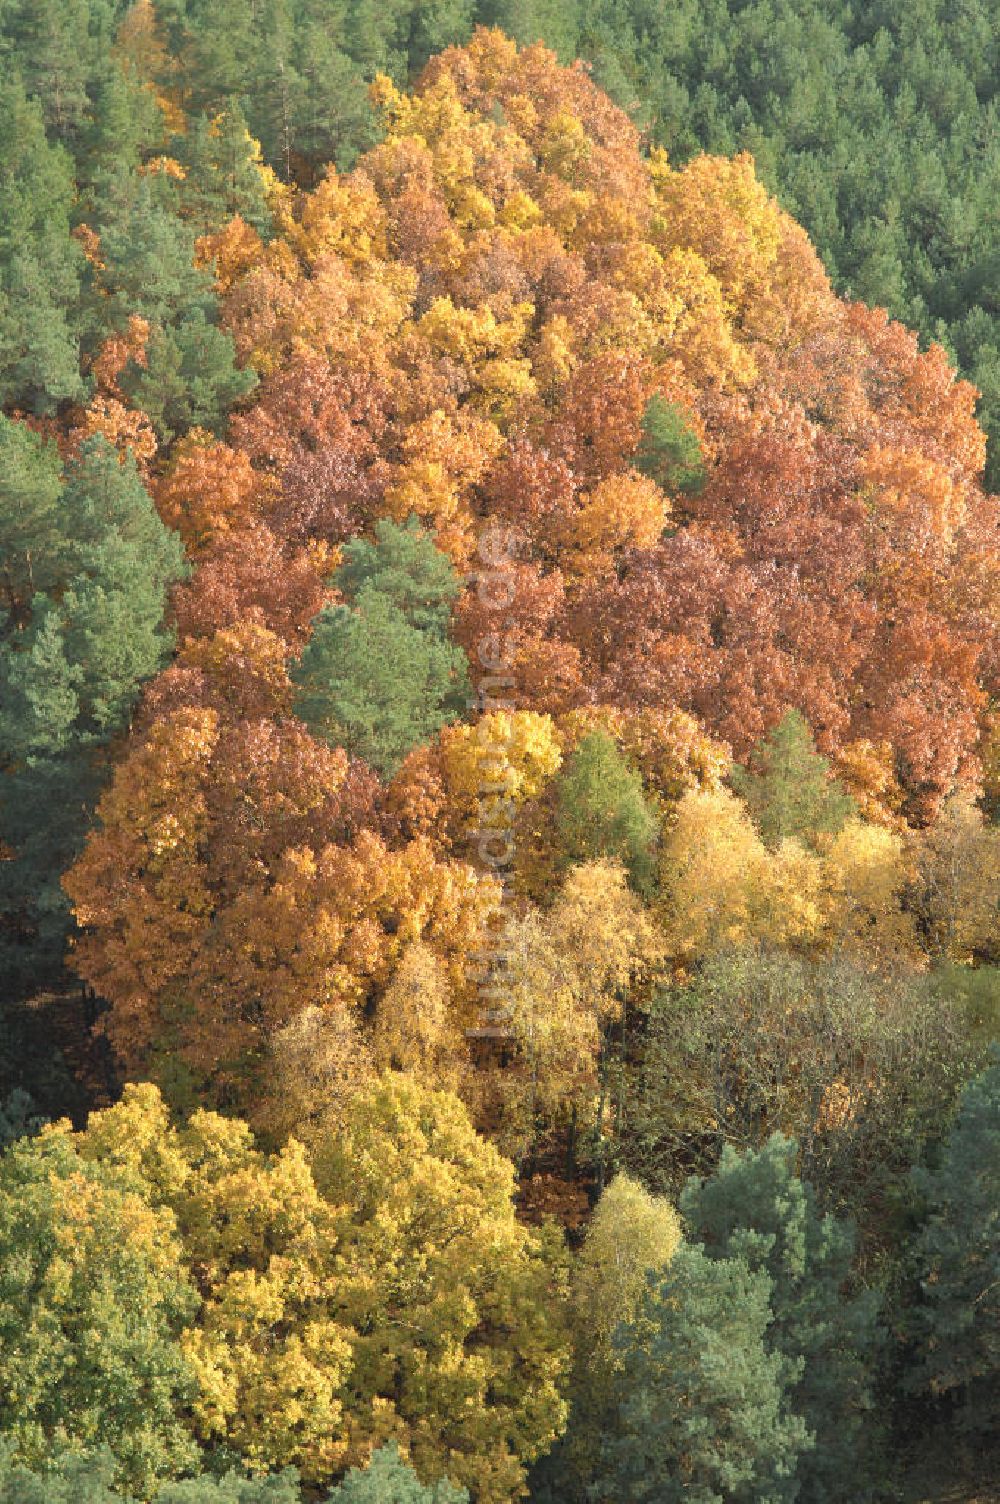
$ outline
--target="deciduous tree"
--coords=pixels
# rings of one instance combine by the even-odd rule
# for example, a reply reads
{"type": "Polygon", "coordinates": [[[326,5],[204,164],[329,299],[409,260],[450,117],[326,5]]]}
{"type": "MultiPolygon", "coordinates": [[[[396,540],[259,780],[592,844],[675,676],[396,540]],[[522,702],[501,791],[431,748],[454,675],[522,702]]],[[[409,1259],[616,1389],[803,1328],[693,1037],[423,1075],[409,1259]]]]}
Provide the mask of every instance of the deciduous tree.
{"type": "Polygon", "coordinates": [[[9,1148],[0,1163],[0,1342],[5,1380],[0,1419],[17,1461],[32,1466],[44,1465],[61,1445],[84,1451],[109,1444],[115,1452],[114,1480],[147,1496],[159,1481],[191,1466],[198,1455],[182,1415],[196,1393],[195,1373],[180,1339],[198,1304],[169,1211],[151,1208],[128,1177],[82,1159],[66,1122],[9,1148]]]}

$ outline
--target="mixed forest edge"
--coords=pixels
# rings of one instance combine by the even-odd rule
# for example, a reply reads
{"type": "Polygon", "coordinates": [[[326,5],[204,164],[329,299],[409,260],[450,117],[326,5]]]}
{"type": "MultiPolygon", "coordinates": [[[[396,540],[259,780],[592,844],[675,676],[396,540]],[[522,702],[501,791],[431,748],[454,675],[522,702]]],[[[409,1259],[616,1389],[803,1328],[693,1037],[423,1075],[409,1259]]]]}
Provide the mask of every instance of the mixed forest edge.
{"type": "Polygon", "coordinates": [[[843,1504],[989,1498],[1000,1464],[1000,542],[997,78],[1000,28],[990,6],[789,4],[303,0],[0,0],[0,1504],[671,1504],[843,1504]]]}

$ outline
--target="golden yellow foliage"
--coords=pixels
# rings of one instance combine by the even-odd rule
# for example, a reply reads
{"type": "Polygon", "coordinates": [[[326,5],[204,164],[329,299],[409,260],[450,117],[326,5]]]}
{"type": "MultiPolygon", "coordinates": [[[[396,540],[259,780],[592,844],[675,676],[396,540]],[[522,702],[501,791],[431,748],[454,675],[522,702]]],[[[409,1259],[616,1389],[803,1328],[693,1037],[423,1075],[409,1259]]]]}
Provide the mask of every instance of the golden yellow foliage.
{"type": "Polygon", "coordinates": [[[574,1423],[567,1444],[569,1466],[583,1485],[593,1474],[593,1467],[608,1421],[608,1410],[613,1398],[614,1375],[621,1363],[614,1347],[614,1335],[620,1324],[635,1322],[650,1275],[665,1271],[682,1240],[682,1226],[675,1208],[664,1198],[650,1194],[638,1181],[620,1172],[604,1191],[593,1214],[573,1272],[572,1307],[575,1358],[573,1382],[574,1423]]]}
{"type": "Polygon", "coordinates": [[[396,1438],[426,1480],[448,1476],[470,1487],[484,1504],[508,1504],[522,1489],[525,1465],[551,1446],[565,1425],[568,1353],[566,1259],[558,1233],[524,1228],[515,1216],[513,1167],[474,1130],[459,1100],[392,1072],[356,1091],[308,1150],[293,1139],[271,1156],[262,1152],[245,1123],[200,1110],[175,1129],[154,1086],[128,1086],[121,1104],[93,1116],[73,1146],[98,1175],[116,1175],[135,1202],[136,1239],[158,1233],[160,1263],[190,1269],[201,1296],[180,1341],[198,1384],[190,1419],[201,1442],[233,1450],[261,1470],[292,1464],[309,1484],[325,1484],[346,1465],[361,1465],[382,1441],[396,1438]]]}
{"type": "Polygon", "coordinates": [[[574,1272],[573,1292],[578,1341],[587,1366],[613,1366],[615,1362],[612,1341],[617,1325],[635,1318],[645,1290],[647,1273],[665,1268],[682,1240],[682,1226],[676,1210],[665,1198],[653,1195],[625,1172],[619,1173],[605,1190],[593,1214],[574,1272]]]}
{"type": "Polygon", "coordinates": [[[1000,945],[1000,827],[987,824],[970,791],[957,791],[946,803],[935,825],[910,837],[916,872],[914,902],[930,953],[961,963],[982,959],[996,960],[1000,945]]]}
{"type": "Polygon", "coordinates": [[[664,839],[661,862],[662,904],[668,951],[680,961],[688,961],[701,954],[747,943],[754,937],[761,897],[770,884],[771,859],[742,804],[726,789],[692,790],[681,796],[674,821],[664,839]]]}
{"type": "Polygon", "coordinates": [[[376,1005],[371,1047],[378,1067],[405,1071],[429,1085],[454,1088],[467,1054],[462,1018],[458,1015],[445,970],[435,953],[424,942],[413,942],[403,954],[395,973],[376,1005]]]}
{"type": "Polygon", "coordinates": [[[483,714],[475,724],[447,727],[441,734],[441,764],[452,817],[459,829],[506,829],[518,805],[537,796],[559,769],[562,759],[560,736],[550,716],[530,711],[496,711],[483,714]]]}
{"type": "Polygon", "coordinates": [[[826,922],[831,945],[880,962],[914,956],[917,948],[912,916],[903,910],[903,902],[910,875],[905,842],[897,832],[851,819],[833,839],[824,858],[827,911],[826,922]]]}
{"type": "Polygon", "coordinates": [[[531,913],[509,923],[502,942],[503,968],[500,978],[506,1021],[520,1066],[503,1085],[507,1140],[523,1149],[531,1143],[540,1124],[561,1122],[574,1113],[580,1122],[591,1118],[604,1028],[621,1017],[628,999],[643,1007],[663,958],[663,943],[646,909],[628,886],[626,875],[618,864],[598,859],[572,868],[548,914],[531,913]]]}
{"type": "Polygon", "coordinates": [[[587,576],[605,573],[613,567],[616,553],[628,547],[650,548],[659,540],[670,515],[670,504],[655,482],[634,472],[629,471],[605,477],[582,501],[578,512],[570,519],[566,530],[564,567],[567,573],[587,576]]]}
{"type": "Polygon", "coordinates": [[[260,1127],[281,1138],[291,1134],[309,1143],[333,1121],[339,1120],[352,1097],[369,1086],[374,1075],[373,1053],[363,1033],[358,1019],[348,1011],[307,1006],[269,1039],[268,1087],[255,1117],[260,1127]]]}

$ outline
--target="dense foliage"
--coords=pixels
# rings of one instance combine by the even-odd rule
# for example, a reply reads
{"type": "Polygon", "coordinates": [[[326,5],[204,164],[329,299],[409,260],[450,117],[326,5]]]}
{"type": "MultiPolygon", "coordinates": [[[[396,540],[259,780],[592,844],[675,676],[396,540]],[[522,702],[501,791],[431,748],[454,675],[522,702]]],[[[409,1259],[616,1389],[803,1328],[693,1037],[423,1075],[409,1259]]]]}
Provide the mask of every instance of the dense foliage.
{"type": "Polygon", "coordinates": [[[587,59],[596,80],[678,164],[699,152],[753,152],[765,183],[809,232],[838,289],[888,310],[929,339],[939,339],[983,393],[982,418],[991,435],[1000,421],[1000,326],[995,289],[999,250],[993,208],[998,188],[996,26],[991,7],[982,0],[959,9],[931,0],[916,7],[898,0],[857,8],[836,0],[685,1],[665,8],[638,0],[441,0],[433,6],[409,0],[377,5],[311,0],[160,1],[86,0],[70,6],[6,0],[0,14],[0,48],[30,97],[13,87],[5,94],[0,141],[18,141],[7,224],[11,248],[0,261],[0,281],[11,301],[0,342],[10,350],[0,387],[50,401],[76,395],[80,386],[73,345],[94,318],[80,292],[87,265],[65,234],[74,217],[67,151],[90,192],[107,192],[106,179],[131,154],[152,148],[161,117],[143,84],[152,83],[170,128],[185,113],[195,124],[171,149],[190,176],[183,190],[193,216],[209,223],[233,208],[261,229],[268,215],[246,160],[243,125],[261,145],[263,157],[284,179],[311,183],[330,160],[346,168],[377,139],[382,125],[365,86],[379,72],[405,87],[440,48],[467,40],[475,24],[498,25],[521,42],[546,41],[564,61],[587,59]],[[18,335],[25,297],[45,316],[18,335]],[[210,122],[222,112],[228,124],[215,136],[210,122]],[[45,152],[42,124],[57,152],[45,152]]]}
{"type": "Polygon", "coordinates": [[[916,1436],[959,1436],[982,1469],[997,1427],[997,1037],[1000,1024],[1000,548],[975,391],[952,357],[996,381],[989,291],[992,81],[987,20],[819,8],[641,6],[202,0],[0,0],[0,1501],[185,1504],[577,1504],[664,1500],[849,1504],[890,1497],[916,1436]]]}

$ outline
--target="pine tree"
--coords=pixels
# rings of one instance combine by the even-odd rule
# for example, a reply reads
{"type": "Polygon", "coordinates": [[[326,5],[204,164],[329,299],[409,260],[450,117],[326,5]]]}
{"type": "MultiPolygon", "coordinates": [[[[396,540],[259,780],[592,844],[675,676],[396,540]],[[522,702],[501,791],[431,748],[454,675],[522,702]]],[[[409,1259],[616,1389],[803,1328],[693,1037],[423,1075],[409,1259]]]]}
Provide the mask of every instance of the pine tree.
{"type": "Polygon", "coordinates": [[[141,682],[159,669],[171,646],[171,635],[162,627],[167,587],[186,573],[180,538],[163,525],[130,457],[123,465],[114,449],[101,437],[85,443],[78,460],[69,469],[61,500],[61,519],[69,539],[69,566],[60,611],[64,621],[67,656],[83,675],[81,695],[82,729],[106,735],[123,724],[141,682]]]}
{"type": "Polygon", "coordinates": [[[80,713],[79,693],[83,680],[83,667],[67,658],[64,628],[59,608],[44,594],[34,596],[31,624],[17,637],[17,652],[0,651],[0,745],[8,757],[17,762],[34,755],[58,753],[66,748],[80,713]]]}
{"type": "Polygon", "coordinates": [[[395,1444],[390,1444],[375,1452],[365,1470],[352,1469],[343,1480],[327,1497],[326,1504],[469,1504],[467,1490],[456,1488],[446,1480],[430,1485],[422,1484],[412,1469],[401,1457],[395,1444]]]}
{"type": "Polygon", "coordinates": [[[249,1479],[234,1472],[221,1479],[208,1475],[165,1485],[156,1495],[157,1504],[301,1504],[301,1493],[295,1471],[289,1469],[265,1477],[249,1479]]]}
{"type": "Polygon", "coordinates": [[[368,586],[360,592],[355,607],[327,606],[314,621],[310,643],[291,673],[298,690],[294,709],[314,733],[364,759],[385,776],[391,775],[410,749],[430,739],[442,726],[455,718],[467,694],[467,664],[461,649],[411,625],[402,611],[378,590],[368,586]]]}
{"type": "Polygon", "coordinates": [[[791,1412],[787,1388],[798,1370],[765,1344],[771,1316],[769,1277],[762,1271],[753,1272],[741,1258],[714,1260],[696,1246],[682,1246],[674,1255],[665,1277],[653,1278],[636,1321],[620,1329],[617,1341],[622,1367],[616,1384],[619,1397],[617,1423],[605,1438],[592,1497],[599,1504],[718,1504],[723,1498],[747,1504],[777,1504],[797,1498],[795,1472],[799,1456],[811,1444],[803,1421],[791,1412]]]}
{"type": "Polygon", "coordinates": [[[939,1165],[928,1171],[914,1171],[915,1184],[926,1200],[929,1215],[914,1249],[924,1297],[913,1316],[918,1345],[918,1362],[909,1377],[909,1387],[954,1400],[957,1425],[975,1438],[995,1437],[1000,1421],[1000,1399],[996,1379],[1000,1366],[1000,1226],[997,1215],[997,1188],[1000,1183],[1000,1059],[965,1088],[953,1126],[944,1146],[939,1165]]]}
{"type": "MultiPolygon", "coordinates": [[[[121,1468],[107,1447],[92,1453],[59,1452],[34,1470],[13,1459],[11,1446],[0,1443],[0,1504],[128,1504],[125,1496],[112,1485],[121,1468]]],[[[365,1469],[351,1469],[340,1483],[324,1496],[322,1504],[468,1504],[469,1494],[444,1480],[424,1486],[393,1443],[376,1450],[365,1469]]],[[[234,1471],[221,1478],[209,1474],[163,1484],[156,1492],[157,1504],[302,1504],[302,1495],[294,1468],[252,1479],[234,1471]]]]}
{"type": "Polygon", "coordinates": [[[214,231],[236,214],[266,237],[271,232],[271,219],[264,192],[264,180],[259,166],[260,150],[248,131],[245,115],[238,102],[234,102],[214,121],[201,114],[192,120],[185,135],[176,139],[175,155],[186,173],[178,195],[185,217],[200,234],[214,231]]]}
{"type": "Polygon", "coordinates": [[[378,591],[403,613],[410,625],[419,630],[432,632],[442,639],[447,636],[451,608],[462,589],[461,581],[450,559],[436,547],[430,534],[413,517],[402,526],[384,518],[376,524],[374,543],[359,538],[345,544],[343,562],[335,574],[335,583],[349,600],[355,600],[366,586],[378,591]]]}
{"type": "Polygon", "coordinates": [[[95,64],[101,56],[100,21],[108,17],[108,6],[101,0],[18,0],[4,19],[5,40],[19,62],[28,92],[42,103],[47,130],[58,139],[72,142],[83,126],[89,105],[88,87],[95,64]]]}
{"type": "Polygon", "coordinates": [[[72,163],[63,148],[48,144],[38,101],[28,99],[18,76],[0,84],[0,406],[20,404],[40,413],[51,412],[60,401],[83,395],[79,367],[80,299],[85,263],[81,249],[70,234],[74,194],[72,163]]]}
{"type": "Polygon", "coordinates": [[[174,327],[158,328],[150,339],[145,366],[129,363],[120,384],[133,403],[148,415],[162,441],[169,441],[197,426],[218,434],[223,429],[229,409],[255,387],[257,377],[251,368],[238,369],[232,337],[212,323],[202,307],[196,306],[185,312],[174,327]]]}
{"type": "Polygon", "coordinates": [[[57,455],[20,424],[0,418],[0,455],[10,461],[0,471],[0,539],[5,552],[4,605],[0,623],[0,836],[7,858],[0,863],[0,896],[5,922],[0,932],[0,981],[15,994],[49,979],[58,965],[68,910],[58,877],[79,850],[89,805],[101,781],[99,745],[125,725],[141,684],[162,666],[172,642],[163,622],[167,588],[185,572],[179,537],[163,526],[130,458],[124,464],[103,437],[89,440],[63,479],[57,455]]]}
{"type": "MultiPolygon", "coordinates": [[[[54,984],[59,978],[69,918],[69,904],[60,882],[61,875],[78,856],[86,834],[89,815],[100,792],[105,773],[98,749],[77,746],[57,756],[32,756],[0,776],[0,840],[4,844],[5,860],[0,861],[0,996],[12,1000],[54,984]]],[[[47,1104],[47,1111],[58,1116],[70,1099],[76,1101],[78,1093],[60,1070],[53,1079],[53,1064],[47,1042],[41,1055],[25,1040],[22,1025],[27,1026],[32,1041],[36,1034],[28,1018],[19,1021],[12,1016],[4,1019],[1,1028],[12,1046],[7,1060],[0,1060],[0,1076],[27,1086],[47,1104]],[[41,1076],[45,1087],[36,1084],[41,1076]]]]}
{"type": "Polygon", "coordinates": [[[137,314],[155,325],[170,326],[197,307],[209,316],[216,308],[210,273],[194,267],[194,231],[173,213],[168,203],[173,190],[165,190],[155,176],[133,173],[116,163],[114,173],[102,180],[90,223],[100,238],[102,302],[99,311],[101,327],[124,325],[128,318],[137,314]]]}
{"type": "Polygon", "coordinates": [[[567,864],[603,857],[619,860],[628,871],[632,885],[641,892],[650,889],[654,871],[653,850],[658,832],[658,821],[644,794],[641,777],[628,765],[609,733],[597,730],[582,738],[556,782],[556,821],[562,860],[567,864]]]}
{"type": "Polygon", "coordinates": [[[649,400],[642,419],[641,438],[635,461],[637,469],[656,481],[667,494],[692,494],[701,489],[706,480],[706,471],[698,438],[680,407],[656,393],[649,400]]]}
{"type": "Polygon", "coordinates": [[[50,590],[61,578],[66,565],[67,541],[62,530],[59,509],[61,489],[61,463],[55,445],[48,445],[24,423],[13,421],[0,414],[0,590],[0,638],[24,624],[34,592],[50,590]]]}
{"type": "Polygon", "coordinates": [[[14,1460],[12,1456],[13,1448],[7,1443],[0,1445],[0,1504],[121,1504],[122,1497],[112,1486],[115,1473],[115,1458],[107,1451],[94,1455],[81,1455],[67,1452],[48,1459],[45,1467],[34,1470],[14,1460]]]}
{"type": "Polygon", "coordinates": [[[311,0],[295,26],[292,62],[284,64],[272,90],[255,102],[252,121],[270,160],[286,178],[292,160],[318,164],[333,161],[341,172],[352,168],[360,152],[375,144],[380,133],[363,75],[348,50],[348,38],[331,25],[326,0],[311,0]]]}
{"type": "Polygon", "coordinates": [[[746,804],[767,845],[775,850],[786,839],[795,839],[813,846],[821,836],[838,833],[855,809],[854,803],[840,784],[830,776],[829,762],[817,752],[807,721],[798,710],[789,710],[765,739],[754,749],[746,768],[733,768],[732,780],[734,788],[746,804]]]}
{"type": "Polygon", "coordinates": [[[30,754],[62,752],[75,737],[104,736],[123,725],[140,683],[161,666],[171,642],[162,624],[167,587],[184,574],[183,552],[177,535],[164,528],[130,458],[123,465],[111,445],[101,437],[87,441],[57,494],[53,454],[0,418],[0,445],[13,455],[15,471],[6,483],[11,493],[11,513],[0,522],[8,549],[7,589],[9,604],[0,645],[0,681],[6,689],[0,716],[0,755],[9,763],[30,754]]]}
{"type": "Polygon", "coordinates": [[[764,1345],[799,1373],[789,1389],[791,1403],[815,1441],[815,1447],[803,1453],[798,1464],[799,1497],[816,1504],[851,1504],[871,1497],[873,1459],[869,1420],[874,1404],[872,1391],[873,1363],[877,1348],[876,1301],[868,1292],[852,1297],[843,1293],[850,1280],[855,1240],[852,1226],[818,1210],[812,1188],[795,1174],[796,1144],[775,1134],[760,1151],[741,1154],[726,1146],[717,1173],[709,1179],[690,1181],[681,1199],[681,1210],[692,1236],[703,1239],[706,1256],[720,1260],[741,1259],[751,1271],[768,1276],[772,1314],[764,1345]]]}
{"type": "Polygon", "coordinates": [[[114,66],[98,91],[83,138],[78,174],[86,182],[92,185],[120,170],[133,171],[139,166],[142,148],[156,139],[158,131],[162,130],[162,117],[150,92],[134,85],[121,68],[114,66]]]}
{"type": "Polygon", "coordinates": [[[334,578],[354,605],[326,607],[315,619],[309,644],[291,674],[298,688],[295,710],[315,733],[365,759],[382,774],[390,775],[408,752],[457,717],[468,701],[468,665],[464,654],[447,636],[450,607],[461,586],[450,561],[434,545],[429,535],[413,523],[403,527],[384,521],[377,527],[375,544],[359,540],[345,546],[345,561],[334,578]]]}

